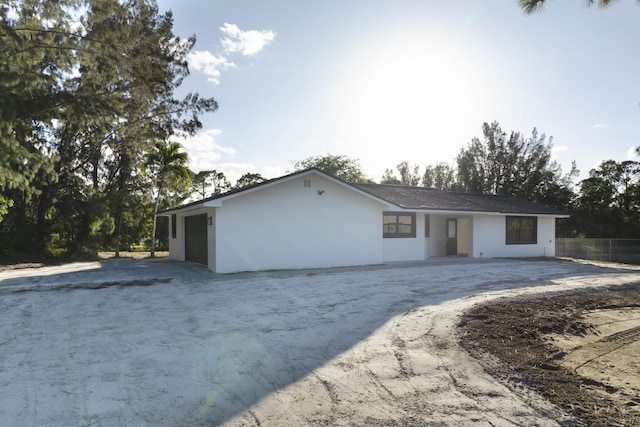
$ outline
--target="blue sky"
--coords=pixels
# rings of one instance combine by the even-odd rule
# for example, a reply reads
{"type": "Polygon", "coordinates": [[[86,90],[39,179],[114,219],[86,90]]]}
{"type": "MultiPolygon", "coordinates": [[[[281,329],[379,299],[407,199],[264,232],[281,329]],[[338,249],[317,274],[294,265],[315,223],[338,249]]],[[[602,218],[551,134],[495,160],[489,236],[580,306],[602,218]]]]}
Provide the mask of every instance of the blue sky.
{"type": "Polygon", "coordinates": [[[196,36],[197,42],[189,58],[191,73],[181,89],[217,98],[219,110],[202,118],[204,127],[195,137],[181,140],[191,155],[193,170],[218,169],[233,181],[246,172],[259,173],[270,179],[293,169],[291,162],[315,155],[342,154],[357,159],[369,177],[378,182],[384,171],[405,160],[421,166],[442,161],[452,164],[461,147],[480,135],[482,123],[497,120],[507,132],[513,130],[529,135],[533,127],[553,138],[555,158],[567,172],[573,159],[584,176],[602,160],[637,159],[631,150],[640,144],[640,6],[633,0],[621,0],[606,10],[587,6],[583,0],[549,0],[544,12],[525,16],[514,0],[461,0],[453,1],[397,0],[308,1],[290,0],[158,0],[160,11],[173,10],[175,34],[181,37],[196,36]]]}

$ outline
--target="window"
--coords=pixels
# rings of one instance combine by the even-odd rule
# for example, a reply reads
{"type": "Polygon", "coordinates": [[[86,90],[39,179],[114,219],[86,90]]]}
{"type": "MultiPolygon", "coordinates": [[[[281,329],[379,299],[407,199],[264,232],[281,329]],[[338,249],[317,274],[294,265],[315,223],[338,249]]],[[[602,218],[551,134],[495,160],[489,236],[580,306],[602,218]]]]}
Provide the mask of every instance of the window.
{"type": "Polygon", "coordinates": [[[383,215],[383,238],[416,238],[416,228],[415,223],[416,217],[416,213],[403,213],[385,212],[383,215]]]}
{"type": "Polygon", "coordinates": [[[425,238],[431,237],[430,236],[430,216],[429,214],[425,214],[425,238]]]}
{"type": "Polygon", "coordinates": [[[506,216],[506,244],[537,244],[537,217],[506,216]]]}
{"type": "Polygon", "coordinates": [[[171,236],[172,238],[176,238],[177,236],[177,216],[176,214],[172,214],[171,217],[171,236]]]}

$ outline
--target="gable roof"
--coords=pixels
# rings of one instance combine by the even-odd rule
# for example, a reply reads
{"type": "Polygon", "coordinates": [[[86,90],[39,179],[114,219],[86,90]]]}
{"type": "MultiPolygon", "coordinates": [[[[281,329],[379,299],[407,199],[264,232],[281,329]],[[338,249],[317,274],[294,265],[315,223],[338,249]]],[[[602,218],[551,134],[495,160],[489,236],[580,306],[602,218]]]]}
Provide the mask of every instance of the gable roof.
{"type": "Polygon", "coordinates": [[[431,188],[376,184],[350,184],[353,186],[369,193],[381,199],[405,209],[434,210],[440,211],[485,212],[511,214],[531,214],[561,216],[568,216],[567,214],[555,209],[511,196],[502,196],[472,193],[449,192],[431,188]]]}
{"type": "Polygon", "coordinates": [[[352,191],[356,192],[365,197],[387,205],[390,203],[381,199],[370,193],[357,188],[346,182],[324,172],[316,168],[311,168],[298,171],[282,176],[267,180],[263,182],[238,189],[231,190],[227,192],[223,193],[158,212],[158,215],[168,215],[172,213],[182,212],[204,207],[220,207],[225,200],[231,199],[240,195],[245,195],[274,185],[281,182],[285,182],[298,177],[316,174],[334,182],[339,185],[352,191]]]}
{"type": "Polygon", "coordinates": [[[167,215],[181,211],[187,211],[203,207],[220,207],[225,200],[250,193],[301,176],[312,174],[319,174],[328,179],[355,192],[380,202],[389,207],[396,206],[401,209],[418,210],[472,212],[480,212],[504,214],[520,214],[547,215],[559,217],[569,217],[566,213],[546,206],[510,196],[501,196],[472,193],[448,192],[432,188],[377,184],[348,183],[323,172],[316,168],[310,168],[272,179],[247,187],[234,190],[159,212],[158,215],[167,215]]]}

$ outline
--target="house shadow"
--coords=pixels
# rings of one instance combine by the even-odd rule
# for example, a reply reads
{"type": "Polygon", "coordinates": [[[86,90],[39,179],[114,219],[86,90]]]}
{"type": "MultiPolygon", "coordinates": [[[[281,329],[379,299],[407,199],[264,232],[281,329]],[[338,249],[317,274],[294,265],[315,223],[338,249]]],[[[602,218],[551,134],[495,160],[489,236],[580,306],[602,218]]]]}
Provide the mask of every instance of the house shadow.
{"type": "Polygon", "coordinates": [[[58,265],[33,268],[25,268],[0,271],[0,294],[23,292],[34,292],[47,290],[83,288],[97,288],[104,284],[114,284],[119,283],[124,286],[128,282],[139,280],[166,281],[175,277],[175,267],[179,268],[180,264],[171,262],[168,258],[160,258],[136,260],[131,257],[98,261],[80,262],[58,265]],[[172,265],[171,270],[162,267],[172,265]]]}
{"type": "MultiPolygon", "coordinates": [[[[36,369],[24,376],[43,375],[50,383],[47,387],[64,389],[55,402],[56,412],[51,417],[66,411],[66,419],[79,424],[98,419],[107,424],[128,420],[132,424],[157,425],[218,425],[245,411],[266,397],[300,380],[364,340],[391,319],[415,309],[485,292],[550,283],[556,279],[596,274],[623,273],[629,270],[558,260],[533,261],[491,260],[479,262],[441,259],[424,262],[362,267],[217,275],[197,265],[160,260],[114,260],[103,262],[95,268],[26,277],[0,278],[0,293],[5,297],[19,296],[24,305],[28,301],[40,307],[54,303],[58,309],[50,314],[58,324],[50,329],[52,349],[37,349],[38,343],[32,342],[33,351],[41,351],[52,360],[72,359],[78,371],[69,375],[69,363],[36,365],[25,363],[16,369],[36,369]],[[85,411],[77,411],[77,400],[84,389],[85,411]]],[[[25,352],[39,322],[26,322],[23,338],[14,338],[15,350],[25,352]]],[[[0,372],[0,382],[7,384],[6,372],[0,372]]],[[[0,417],[0,423],[15,421],[0,417]]]]}

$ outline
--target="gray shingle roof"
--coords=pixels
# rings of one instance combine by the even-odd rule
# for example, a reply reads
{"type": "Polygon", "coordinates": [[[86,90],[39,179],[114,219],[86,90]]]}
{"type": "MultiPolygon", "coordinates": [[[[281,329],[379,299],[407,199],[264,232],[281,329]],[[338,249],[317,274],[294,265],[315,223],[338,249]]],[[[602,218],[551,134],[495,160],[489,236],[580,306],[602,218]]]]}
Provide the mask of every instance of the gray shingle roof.
{"type": "Polygon", "coordinates": [[[395,185],[369,184],[350,184],[355,187],[372,195],[406,209],[486,212],[520,214],[567,215],[563,212],[543,205],[510,196],[501,196],[471,193],[449,192],[431,188],[417,187],[410,187],[395,185]]]}
{"type": "MultiPolygon", "coordinates": [[[[512,214],[531,214],[567,216],[567,213],[542,205],[533,203],[529,201],[509,196],[500,196],[471,193],[449,192],[430,188],[393,185],[348,183],[332,177],[352,187],[365,192],[377,198],[406,209],[415,209],[441,211],[480,212],[486,212],[512,214]]],[[[200,205],[206,202],[265,186],[269,184],[311,171],[316,171],[325,175],[325,173],[315,168],[311,168],[273,179],[245,188],[234,190],[218,195],[159,212],[162,216],[174,211],[200,205]]]]}

